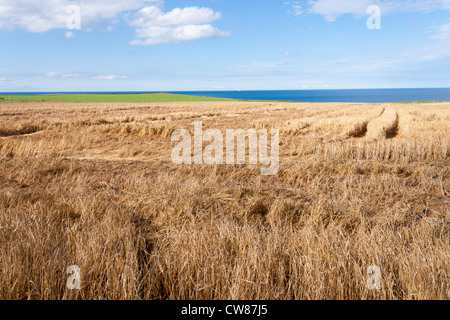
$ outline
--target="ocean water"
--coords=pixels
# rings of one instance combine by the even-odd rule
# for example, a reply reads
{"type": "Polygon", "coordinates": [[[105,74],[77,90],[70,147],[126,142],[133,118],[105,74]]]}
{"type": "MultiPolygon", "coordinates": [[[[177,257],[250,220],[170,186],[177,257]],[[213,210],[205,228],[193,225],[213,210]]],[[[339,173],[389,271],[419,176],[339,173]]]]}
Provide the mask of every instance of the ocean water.
{"type": "Polygon", "coordinates": [[[212,91],[190,92],[173,92],[175,93],[213,97],[253,100],[276,100],[306,102],[351,102],[374,103],[412,101],[450,101],[450,88],[438,88],[434,89],[365,89],[343,90],[295,90],[273,91],[212,91]]]}
{"type": "MultiPolygon", "coordinates": [[[[329,90],[291,90],[253,91],[171,91],[170,93],[184,94],[189,95],[212,97],[253,100],[275,100],[305,102],[345,102],[378,103],[389,102],[412,101],[450,101],[450,88],[421,88],[419,89],[363,89],[329,90]]],[[[65,93],[84,94],[94,93],[97,94],[107,94],[116,93],[127,94],[152,93],[152,91],[123,91],[116,92],[36,92],[14,93],[0,93],[1,94],[19,94],[28,95],[51,94],[65,93]]]]}

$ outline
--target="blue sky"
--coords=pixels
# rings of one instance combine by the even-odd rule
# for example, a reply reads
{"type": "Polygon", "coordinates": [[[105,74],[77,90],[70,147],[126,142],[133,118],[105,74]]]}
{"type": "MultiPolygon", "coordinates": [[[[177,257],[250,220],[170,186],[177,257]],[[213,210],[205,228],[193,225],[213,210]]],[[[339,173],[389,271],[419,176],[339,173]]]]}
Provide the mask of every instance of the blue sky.
{"type": "Polygon", "coordinates": [[[240,1],[234,0],[130,0],[126,1],[118,0],[0,0],[0,92],[41,91],[155,91],[318,89],[450,87],[450,0],[405,0],[393,1],[371,0],[240,1]],[[381,29],[369,29],[366,22],[371,15],[366,9],[375,4],[381,9],[381,29]]]}

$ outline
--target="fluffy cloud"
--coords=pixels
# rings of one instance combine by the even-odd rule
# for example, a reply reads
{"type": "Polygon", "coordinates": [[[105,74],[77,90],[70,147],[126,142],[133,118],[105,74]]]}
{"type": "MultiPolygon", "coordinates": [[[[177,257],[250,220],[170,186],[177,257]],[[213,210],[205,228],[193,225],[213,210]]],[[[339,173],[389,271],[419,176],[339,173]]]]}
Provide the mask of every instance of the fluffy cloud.
{"type": "Polygon", "coordinates": [[[431,11],[450,9],[450,0],[423,0],[421,1],[411,0],[340,0],[309,0],[309,5],[307,12],[315,14],[322,15],[327,21],[332,22],[336,20],[340,16],[346,14],[352,14],[357,16],[361,16],[367,14],[367,8],[371,5],[378,5],[381,7],[383,14],[388,14],[398,12],[433,12],[431,11]]]}
{"type": "Polygon", "coordinates": [[[109,80],[107,81],[116,80],[125,79],[129,78],[127,76],[115,75],[104,75],[102,76],[98,76],[91,78],[94,80],[109,80]]]}
{"type": "Polygon", "coordinates": [[[76,38],[76,36],[72,31],[68,31],[65,33],[65,37],[68,39],[72,39],[76,38]]]}
{"type": "Polygon", "coordinates": [[[160,0],[80,0],[76,1],[62,0],[43,0],[39,1],[33,0],[0,0],[0,30],[12,30],[18,28],[22,28],[30,32],[45,32],[52,29],[67,28],[68,22],[74,14],[73,6],[77,6],[80,10],[81,25],[87,28],[100,23],[106,19],[115,19],[121,13],[142,8],[147,3],[160,3],[160,0]]]}
{"type": "Polygon", "coordinates": [[[137,27],[136,34],[136,38],[130,43],[133,45],[151,45],[163,43],[176,43],[193,40],[198,40],[208,38],[229,36],[229,32],[222,31],[214,27],[210,23],[219,19],[222,15],[209,8],[188,7],[183,9],[177,8],[169,12],[165,13],[157,6],[150,6],[142,9],[136,13],[131,25],[137,27]]]}
{"type": "Polygon", "coordinates": [[[342,1],[330,0],[319,0],[310,2],[311,6],[309,9],[309,12],[320,15],[324,16],[325,19],[330,22],[335,21],[337,17],[341,15],[350,13],[356,15],[361,15],[365,14],[367,9],[375,1],[369,0],[346,0],[342,1]]]}
{"type": "Polygon", "coordinates": [[[71,74],[67,73],[53,72],[48,72],[44,74],[48,77],[55,78],[66,79],[73,78],[77,78],[81,76],[80,74],[71,74]]]}
{"type": "MultiPolygon", "coordinates": [[[[164,0],[80,0],[76,1],[64,0],[0,0],[0,30],[24,29],[29,32],[41,33],[54,29],[81,29],[89,31],[95,26],[106,22],[110,24],[116,22],[120,16],[126,13],[139,11],[135,13],[130,24],[136,27],[136,38],[130,43],[134,45],[149,45],[161,43],[172,43],[216,37],[227,36],[231,33],[222,31],[212,26],[211,22],[218,20],[222,15],[209,8],[188,7],[184,8],[176,8],[165,14],[160,8],[164,0]]],[[[69,39],[76,37],[72,31],[67,31],[64,36],[69,39]]],[[[108,31],[113,29],[109,24],[108,31]]]]}

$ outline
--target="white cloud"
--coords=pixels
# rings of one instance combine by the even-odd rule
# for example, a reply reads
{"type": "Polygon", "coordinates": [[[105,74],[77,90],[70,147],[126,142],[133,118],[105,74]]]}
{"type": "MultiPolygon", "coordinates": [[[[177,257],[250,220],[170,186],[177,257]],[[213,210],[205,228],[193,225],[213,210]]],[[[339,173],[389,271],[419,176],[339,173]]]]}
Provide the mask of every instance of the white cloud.
{"type": "Polygon", "coordinates": [[[104,21],[114,19],[124,12],[141,8],[147,3],[151,2],[160,4],[160,0],[80,0],[76,1],[62,0],[43,0],[39,1],[33,0],[0,0],[0,30],[12,30],[18,28],[22,28],[30,32],[45,32],[52,29],[67,28],[68,21],[73,13],[68,9],[72,6],[79,6],[82,27],[88,28],[104,21]]]}
{"type": "Polygon", "coordinates": [[[56,77],[60,74],[57,72],[48,72],[44,74],[48,77],[56,77]]]}
{"type": "Polygon", "coordinates": [[[416,65],[423,62],[440,60],[450,58],[450,48],[443,42],[437,42],[429,45],[413,48],[389,57],[386,57],[371,61],[363,65],[360,64],[349,67],[348,71],[368,72],[385,70],[394,67],[404,65],[416,65]]]}
{"type": "Polygon", "coordinates": [[[79,74],[62,74],[61,77],[62,79],[75,78],[82,76],[79,74]]]}
{"type": "Polygon", "coordinates": [[[2,88],[8,90],[17,90],[17,89],[21,90],[27,88],[31,88],[31,86],[27,83],[23,81],[17,80],[13,80],[3,77],[1,78],[0,79],[0,88],[2,88]]]}
{"type": "Polygon", "coordinates": [[[197,40],[208,38],[230,36],[229,32],[219,30],[210,24],[210,23],[219,19],[222,15],[209,8],[188,7],[186,8],[176,8],[169,12],[165,13],[156,6],[150,6],[142,9],[134,15],[131,25],[137,27],[136,34],[136,38],[129,44],[136,45],[151,45],[165,43],[177,43],[186,41],[197,40]]]}
{"type": "MultiPolygon", "coordinates": [[[[54,29],[81,29],[89,31],[105,22],[107,31],[113,31],[113,24],[118,22],[120,17],[137,10],[130,24],[137,27],[135,39],[130,43],[136,45],[148,45],[160,43],[172,43],[216,37],[228,36],[230,32],[225,32],[213,27],[210,23],[219,19],[222,15],[209,8],[188,7],[184,8],[176,8],[166,13],[160,10],[163,0],[80,0],[74,1],[66,0],[0,0],[0,30],[24,29],[29,32],[40,33],[54,29]],[[80,10],[73,10],[74,6],[80,10]]],[[[77,37],[74,33],[69,30],[64,34],[67,39],[77,37]]]]}
{"type": "Polygon", "coordinates": [[[420,63],[431,61],[435,61],[447,59],[450,57],[450,47],[447,39],[450,38],[450,24],[439,26],[435,35],[430,38],[437,40],[429,44],[411,48],[394,55],[373,60],[363,65],[361,64],[350,66],[348,70],[353,71],[367,72],[384,70],[388,68],[404,65],[416,65],[420,63]]]}
{"type": "Polygon", "coordinates": [[[438,27],[438,31],[433,37],[433,39],[440,40],[445,40],[450,38],[450,24],[445,24],[438,27]]]}
{"type": "Polygon", "coordinates": [[[316,1],[310,1],[310,5],[309,12],[320,15],[324,16],[325,19],[330,22],[335,21],[337,17],[341,15],[350,13],[356,15],[361,15],[365,14],[367,9],[374,2],[370,0],[346,0],[342,1],[330,0],[318,0],[316,1]]]}
{"type": "Polygon", "coordinates": [[[415,0],[399,0],[395,1],[391,0],[389,1],[380,1],[382,8],[386,13],[397,12],[432,12],[438,10],[450,10],[450,0],[423,0],[419,1],[415,0]]]}
{"type": "Polygon", "coordinates": [[[298,1],[293,1],[291,2],[284,2],[284,5],[289,7],[288,12],[288,13],[298,16],[304,13],[304,9],[303,8],[298,1]]]}
{"type": "Polygon", "coordinates": [[[352,14],[356,16],[362,16],[367,14],[367,8],[371,5],[380,5],[383,14],[387,14],[399,12],[430,12],[438,10],[443,10],[450,9],[450,0],[423,0],[421,1],[413,0],[340,0],[309,0],[309,6],[306,12],[321,15],[329,22],[333,22],[340,16],[346,14],[352,14]]]}
{"type": "Polygon", "coordinates": [[[72,39],[76,38],[76,36],[72,31],[68,31],[65,33],[65,37],[68,39],[72,39]]]}
{"type": "Polygon", "coordinates": [[[48,77],[54,78],[67,79],[72,78],[76,78],[82,76],[79,74],[63,73],[57,72],[47,72],[44,74],[48,77]]]}
{"type": "Polygon", "coordinates": [[[103,75],[101,76],[96,76],[91,79],[96,80],[109,80],[107,81],[116,80],[125,79],[129,78],[127,76],[119,75],[103,75]]]}

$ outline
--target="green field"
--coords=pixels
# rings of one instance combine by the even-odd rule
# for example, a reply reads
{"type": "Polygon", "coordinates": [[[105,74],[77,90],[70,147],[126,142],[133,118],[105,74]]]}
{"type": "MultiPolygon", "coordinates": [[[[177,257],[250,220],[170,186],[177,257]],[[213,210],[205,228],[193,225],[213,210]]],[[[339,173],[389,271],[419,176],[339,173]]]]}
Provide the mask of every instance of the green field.
{"type": "Polygon", "coordinates": [[[164,93],[145,93],[143,94],[60,94],[38,95],[0,95],[0,101],[47,101],[70,102],[113,102],[130,103],[153,102],[189,102],[212,101],[233,101],[232,99],[205,97],[183,95],[164,93]]]}

